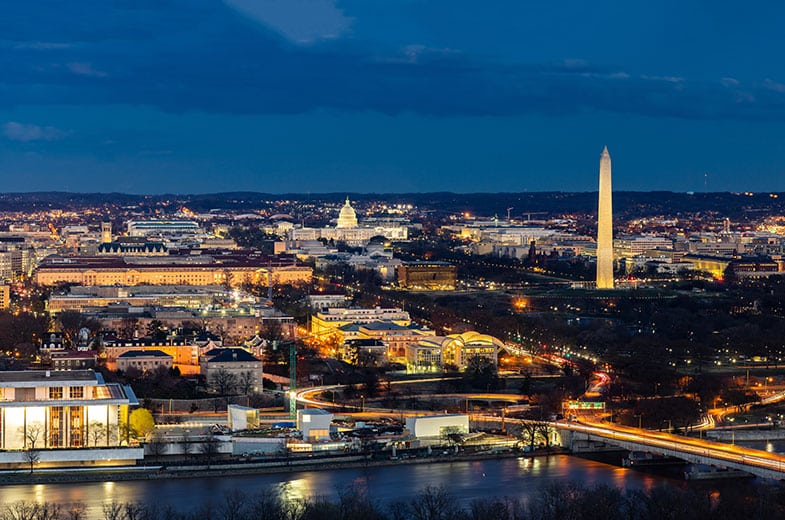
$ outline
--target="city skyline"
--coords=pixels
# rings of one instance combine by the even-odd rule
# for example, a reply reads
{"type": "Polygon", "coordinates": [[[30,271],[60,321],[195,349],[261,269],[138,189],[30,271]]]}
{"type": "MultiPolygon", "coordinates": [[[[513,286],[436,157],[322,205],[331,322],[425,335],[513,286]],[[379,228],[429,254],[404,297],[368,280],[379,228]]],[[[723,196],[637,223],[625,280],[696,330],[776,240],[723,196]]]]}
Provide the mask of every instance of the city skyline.
{"type": "Polygon", "coordinates": [[[785,6],[768,6],[740,11],[730,6],[690,7],[669,3],[642,7],[613,2],[533,7],[510,2],[479,10],[469,2],[404,2],[394,7],[384,2],[306,0],[285,2],[240,0],[108,5],[90,0],[79,0],[65,8],[10,4],[0,7],[1,50],[5,74],[0,81],[0,167],[6,191],[62,190],[75,192],[204,193],[219,191],[298,192],[453,192],[594,191],[594,150],[610,143],[620,174],[615,183],[619,191],[785,191],[783,136],[785,116],[785,67],[771,56],[785,6]]]}

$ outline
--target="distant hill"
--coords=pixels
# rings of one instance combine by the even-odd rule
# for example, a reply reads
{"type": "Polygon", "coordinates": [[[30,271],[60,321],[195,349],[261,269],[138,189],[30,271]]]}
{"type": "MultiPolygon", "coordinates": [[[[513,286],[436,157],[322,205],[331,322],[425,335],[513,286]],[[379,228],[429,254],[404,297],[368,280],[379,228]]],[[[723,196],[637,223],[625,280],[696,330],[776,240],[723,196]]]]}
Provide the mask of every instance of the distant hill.
{"type": "MultiPolygon", "coordinates": [[[[597,192],[459,193],[448,192],[389,194],[328,193],[324,194],[271,194],[251,192],[232,192],[208,194],[179,194],[141,195],[114,193],[33,192],[0,194],[0,211],[38,211],[51,209],[74,210],[102,207],[109,209],[122,207],[138,209],[142,213],[163,207],[174,212],[179,206],[186,206],[193,211],[262,209],[270,207],[273,202],[283,200],[309,202],[318,205],[322,203],[340,203],[348,196],[360,205],[366,201],[413,204],[422,210],[432,210],[440,213],[467,212],[478,216],[506,218],[508,207],[513,218],[520,218],[528,213],[565,214],[591,214],[596,212],[597,192]]],[[[740,221],[771,214],[785,215],[785,194],[756,193],[751,195],[725,192],[709,193],[679,193],[659,191],[655,192],[615,192],[613,203],[615,216],[622,218],[646,217],[658,215],[681,216],[714,214],[740,221]]]]}

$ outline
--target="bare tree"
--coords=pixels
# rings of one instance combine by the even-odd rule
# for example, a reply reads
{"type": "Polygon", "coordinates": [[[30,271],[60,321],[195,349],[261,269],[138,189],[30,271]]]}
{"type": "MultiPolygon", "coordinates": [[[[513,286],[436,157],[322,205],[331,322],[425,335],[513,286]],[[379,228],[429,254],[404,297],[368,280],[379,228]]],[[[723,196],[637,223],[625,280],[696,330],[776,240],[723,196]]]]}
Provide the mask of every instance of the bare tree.
{"type": "Polygon", "coordinates": [[[253,391],[254,385],[254,381],[253,372],[249,370],[239,373],[238,383],[238,387],[240,391],[243,395],[250,395],[253,391]]]}
{"type": "Polygon", "coordinates": [[[65,518],[68,520],[81,520],[85,518],[86,512],[86,507],[84,503],[78,502],[70,504],[65,512],[65,518]]]}
{"type": "Polygon", "coordinates": [[[194,452],[194,447],[193,438],[187,430],[179,439],[178,443],[182,451],[185,458],[187,459],[190,454],[194,452]]]}
{"type": "Polygon", "coordinates": [[[153,458],[158,459],[167,451],[167,443],[165,438],[163,434],[160,430],[156,430],[151,434],[147,443],[147,448],[149,453],[153,458]]]}
{"type": "Polygon", "coordinates": [[[62,518],[60,505],[48,502],[39,503],[33,503],[20,501],[3,507],[1,518],[6,519],[6,518],[24,520],[28,519],[33,520],[58,520],[62,518]]]}
{"type": "Polygon", "coordinates": [[[220,441],[214,434],[210,432],[203,440],[199,447],[201,453],[207,461],[207,466],[209,470],[210,465],[214,457],[218,454],[220,441]]]}
{"type": "Polygon", "coordinates": [[[444,487],[436,487],[428,486],[411,502],[410,509],[411,514],[410,518],[417,520],[427,520],[457,517],[457,510],[456,501],[449,494],[444,487]]]}
{"type": "MultiPolygon", "coordinates": [[[[91,421],[88,426],[88,437],[92,442],[95,448],[101,440],[107,437],[106,427],[105,424],[99,421],[91,421]]],[[[107,445],[108,443],[108,437],[107,439],[107,445]]]]}
{"type": "Polygon", "coordinates": [[[544,440],[546,448],[549,449],[551,445],[551,435],[554,430],[553,426],[547,421],[538,421],[535,426],[540,437],[544,440]]]}
{"type": "Polygon", "coordinates": [[[102,508],[104,520],[121,520],[123,517],[123,508],[122,504],[114,500],[110,503],[105,503],[102,508]]]}
{"type": "Polygon", "coordinates": [[[25,462],[29,465],[30,473],[33,474],[34,466],[40,462],[40,451],[33,448],[28,448],[23,455],[25,462]]]}
{"type": "Polygon", "coordinates": [[[224,369],[219,369],[212,374],[210,383],[213,388],[219,395],[224,396],[231,394],[234,391],[237,384],[237,378],[235,374],[224,369]]]}
{"type": "Polygon", "coordinates": [[[19,427],[18,432],[24,437],[24,448],[35,449],[37,441],[42,438],[45,432],[45,427],[43,423],[37,421],[29,423],[24,427],[19,427]]]}
{"type": "Polygon", "coordinates": [[[134,338],[137,331],[138,323],[138,318],[131,316],[122,319],[120,325],[118,332],[119,332],[121,338],[126,339],[130,339],[134,338]]]}
{"type": "Polygon", "coordinates": [[[543,440],[548,446],[549,442],[549,435],[551,428],[550,424],[546,421],[531,419],[526,419],[521,422],[521,429],[520,436],[522,440],[528,443],[531,451],[533,451],[538,440],[543,440]]]}

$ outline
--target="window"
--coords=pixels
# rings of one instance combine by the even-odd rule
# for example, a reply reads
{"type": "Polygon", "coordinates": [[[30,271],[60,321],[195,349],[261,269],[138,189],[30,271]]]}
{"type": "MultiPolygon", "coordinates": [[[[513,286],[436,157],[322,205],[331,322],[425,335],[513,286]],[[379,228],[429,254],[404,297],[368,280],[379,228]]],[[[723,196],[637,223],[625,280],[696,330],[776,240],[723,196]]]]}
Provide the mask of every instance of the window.
{"type": "Polygon", "coordinates": [[[63,399],[63,387],[49,387],[49,399],[51,399],[55,400],[63,399]]]}
{"type": "Polygon", "coordinates": [[[49,438],[48,445],[51,447],[61,447],[64,445],[65,419],[64,408],[62,407],[53,406],[49,408],[49,438]]]}
{"type": "Polygon", "coordinates": [[[75,386],[77,387],[71,387],[70,390],[70,398],[73,399],[80,399],[84,398],[84,388],[80,386],[75,386]]]}

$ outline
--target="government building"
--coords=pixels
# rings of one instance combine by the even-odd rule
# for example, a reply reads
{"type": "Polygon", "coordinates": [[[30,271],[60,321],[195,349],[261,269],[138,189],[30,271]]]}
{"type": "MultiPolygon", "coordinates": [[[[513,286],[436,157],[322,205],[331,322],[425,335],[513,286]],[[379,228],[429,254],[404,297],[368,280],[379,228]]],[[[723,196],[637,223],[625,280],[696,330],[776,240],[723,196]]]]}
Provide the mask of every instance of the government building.
{"type": "Polygon", "coordinates": [[[312,268],[298,265],[292,257],[271,257],[250,251],[208,253],[145,257],[85,256],[66,257],[53,255],[45,258],[35,272],[35,280],[38,285],[51,286],[63,283],[71,283],[87,286],[101,286],[122,285],[126,286],[149,285],[221,285],[237,287],[247,283],[265,285],[270,281],[276,285],[297,285],[310,283],[312,278],[312,268]]]}
{"type": "Polygon", "coordinates": [[[130,387],[105,383],[102,376],[90,370],[67,371],[0,371],[0,468],[30,467],[30,452],[34,450],[38,465],[42,467],[75,466],[105,466],[132,465],[143,458],[143,448],[129,446],[130,439],[123,433],[127,428],[130,406],[139,404],[130,387]]]}
{"type": "Polygon", "coordinates": [[[382,222],[374,223],[375,225],[363,225],[359,223],[355,210],[351,205],[347,196],[345,204],[340,210],[337,222],[335,227],[315,228],[292,228],[289,232],[289,239],[297,241],[326,239],[335,242],[344,242],[350,245],[357,246],[366,245],[374,236],[382,236],[389,240],[408,240],[408,227],[395,223],[386,224],[382,222]]]}

